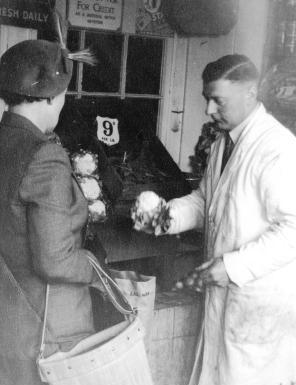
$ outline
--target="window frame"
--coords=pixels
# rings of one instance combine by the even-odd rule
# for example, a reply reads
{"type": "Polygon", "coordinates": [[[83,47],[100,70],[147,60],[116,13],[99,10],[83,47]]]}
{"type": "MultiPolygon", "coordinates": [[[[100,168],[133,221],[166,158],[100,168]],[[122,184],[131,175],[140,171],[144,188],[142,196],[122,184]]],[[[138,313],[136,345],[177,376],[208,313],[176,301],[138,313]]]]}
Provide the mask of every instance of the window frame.
{"type": "MultiPolygon", "coordinates": [[[[162,107],[161,106],[164,96],[164,67],[167,48],[167,37],[149,36],[144,36],[135,34],[125,33],[122,32],[123,40],[123,45],[121,55],[120,81],[119,90],[118,92],[91,92],[82,90],[83,67],[83,63],[78,63],[77,67],[76,90],[67,90],[67,96],[73,96],[78,99],[80,99],[84,96],[99,97],[111,97],[118,98],[122,100],[127,98],[144,99],[155,99],[159,100],[159,109],[157,123],[159,126],[159,113],[162,107]],[[140,38],[161,39],[163,42],[163,46],[161,63],[160,74],[160,81],[159,94],[142,94],[126,92],[127,63],[129,43],[129,36],[134,36],[140,38]]],[[[85,36],[87,32],[94,32],[87,29],[78,29],[72,28],[69,30],[79,32],[79,49],[85,49],[85,36]]],[[[110,32],[94,31],[97,33],[111,34],[110,32]]]]}

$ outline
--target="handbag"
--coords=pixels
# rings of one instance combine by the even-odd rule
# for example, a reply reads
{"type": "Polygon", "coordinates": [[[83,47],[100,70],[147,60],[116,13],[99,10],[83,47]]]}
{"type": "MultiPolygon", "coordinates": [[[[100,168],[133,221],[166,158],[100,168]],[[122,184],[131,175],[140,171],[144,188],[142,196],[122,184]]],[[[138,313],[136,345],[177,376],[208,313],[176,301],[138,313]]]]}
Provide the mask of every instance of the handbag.
{"type": "Polygon", "coordinates": [[[134,309],[129,303],[115,281],[106,273],[94,258],[88,257],[90,262],[102,283],[109,299],[120,313],[125,314],[126,320],[82,340],[69,351],[55,353],[50,356],[45,358],[43,354],[45,346],[45,336],[47,312],[49,292],[49,286],[47,284],[45,308],[41,341],[40,352],[37,360],[37,364],[41,381],[46,382],[51,385],[153,385],[153,383],[143,340],[145,332],[142,324],[134,309]]]}

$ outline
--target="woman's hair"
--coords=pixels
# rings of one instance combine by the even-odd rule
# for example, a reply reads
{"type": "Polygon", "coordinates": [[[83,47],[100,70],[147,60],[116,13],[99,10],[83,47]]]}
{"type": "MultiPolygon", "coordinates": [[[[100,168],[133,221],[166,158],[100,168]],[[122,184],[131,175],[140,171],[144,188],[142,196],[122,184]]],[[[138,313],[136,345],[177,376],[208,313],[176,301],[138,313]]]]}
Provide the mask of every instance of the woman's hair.
{"type": "Polygon", "coordinates": [[[250,59],[244,55],[234,54],[228,55],[222,57],[216,61],[208,63],[202,74],[202,79],[205,84],[222,79],[231,81],[235,82],[258,81],[259,77],[259,73],[256,67],[250,59]]]}
{"type": "Polygon", "coordinates": [[[5,91],[0,91],[0,98],[4,100],[4,101],[7,105],[12,107],[23,103],[25,102],[28,103],[38,102],[39,101],[44,100],[44,98],[33,97],[31,96],[21,95],[5,91]]]}

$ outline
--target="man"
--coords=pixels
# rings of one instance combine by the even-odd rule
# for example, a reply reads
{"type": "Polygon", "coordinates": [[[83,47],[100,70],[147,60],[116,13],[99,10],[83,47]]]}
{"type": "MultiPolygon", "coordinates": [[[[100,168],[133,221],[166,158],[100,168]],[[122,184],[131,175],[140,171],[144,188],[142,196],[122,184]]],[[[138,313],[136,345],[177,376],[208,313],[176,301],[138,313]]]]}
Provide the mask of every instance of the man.
{"type": "Polygon", "coordinates": [[[17,44],[6,51],[1,58],[0,67],[0,94],[9,108],[4,114],[0,126],[0,308],[0,385],[41,385],[36,363],[41,342],[42,322],[44,314],[47,283],[49,286],[48,307],[45,357],[58,350],[68,350],[84,337],[94,333],[91,299],[88,286],[94,282],[94,272],[87,258],[91,253],[83,247],[83,236],[88,215],[87,203],[78,184],[72,175],[69,159],[64,149],[51,139],[65,100],[65,94],[72,75],[72,63],[68,56],[69,52],[57,43],[40,40],[28,40],[17,44]]]}
{"type": "Polygon", "coordinates": [[[199,227],[205,229],[205,262],[199,268],[199,284],[204,290],[204,315],[193,373],[190,385],[290,385],[296,382],[296,190],[296,138],[266,111],[264,107],[257,99],[258,73],[253,63],[246,56],[234,54],[225,56],[207,65],[203,73],[203,94],[207,103],[206,113],[225,131],[211,146],[207,167],[199,188],[191,194],[169,202],[171,221],[168,233],[172,234],[199,227]],[[228,138],[232,140],[233,150],[226,164],[225,153],[230,148],[228,138]]]}

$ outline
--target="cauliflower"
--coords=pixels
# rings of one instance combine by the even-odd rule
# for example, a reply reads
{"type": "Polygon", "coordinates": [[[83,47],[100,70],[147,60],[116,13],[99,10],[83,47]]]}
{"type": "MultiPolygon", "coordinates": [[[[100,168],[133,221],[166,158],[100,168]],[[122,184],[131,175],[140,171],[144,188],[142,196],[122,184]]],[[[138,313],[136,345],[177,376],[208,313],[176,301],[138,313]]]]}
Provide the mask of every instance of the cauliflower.
{"type": "Polygon", "coordinates": [[[158,207],[160,203],[161,199],[157,194],[152,191],[144,191],[139,195],[137,199],[138,210],[146,213],[152,217],[153,213],[158,207]]]}
{"type": "Polygon", "coordinates": [[[84,195],[87,200],[96,200],[101,194],[102,193],[101,188],[96,178],[92,177],[81,177],[80,179],[79,177],[79,182],[84,195]]]}
{"type": "Polygon", "coordinates": [[[88,153],[80,153],[73,156],[72,161],[74,172],[81,175],[88,176],[92,174],[96,170],[97,166],[97,160],[94,154],[88,153]]]}
{"type": "Polygon", "coordinates": [[[89,210],[90,217],[93,222],[102,221],[100,220],[106,219],[106,207],[104,203],[100,200],[95,200],[88,206],[89,210]]]}
{"type": "Polygon", "coordinates": [[[147,233],[153,233],[156,235],[162,234],[167,230],[170,218],[168,212],[166,201],[162,198],[152,191],[145,191],[140,194],[137,198],[134,205],[131,210],[131,217],[134,223],[134,229],[139,231],[143,231],[147,233]]]}

